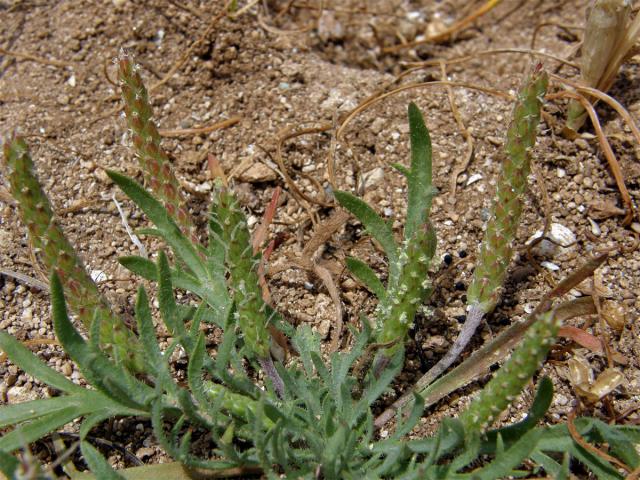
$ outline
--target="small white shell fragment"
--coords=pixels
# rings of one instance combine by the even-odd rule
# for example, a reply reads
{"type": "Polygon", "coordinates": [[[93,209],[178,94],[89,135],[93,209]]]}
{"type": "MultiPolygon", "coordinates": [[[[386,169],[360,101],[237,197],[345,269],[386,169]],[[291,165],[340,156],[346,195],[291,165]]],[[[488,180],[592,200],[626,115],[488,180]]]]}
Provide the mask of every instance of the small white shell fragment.
{"type": "Polygon", "coordinates": [[[550,240],[563,247],[567,248],[576,243],[577,239],[573,232],[568,228],[561,224],[557,223],[553,223],[551,226],[550,231],[548,236],[550,240]]]}
{"type": "Polygon", "coordinates": [[[247,224],[249,228],[253,227],[254,225],[258,223],[259,219],[254,215],[249,215],[247,219],[247,224]]]}
{"type": "Polygon", "coordinates": [[[475,183],[483,178],[483,177],[481,174],[477,173],[472,175],[467,179],[466,186],[473,185],[471,184],[475,183]]]}
{"type": "Polygon", "coordinates": [[[593,219],[589,218],[587,219],[589,220],[591,227],[591,233],[597,237],[599,237],[601,234],[601,230],[599,226],[593,219]]]}
{"type": "Polygon", "coordinates": [[[560,270],[560,267],[552,262],[544,261],[542,263],[541,261],[541,266],[551,271],[556,271],[560,270]]]}
{"type": "Polygon", "coordinates": [[[384,170],[380,166],[362,174],[363,185],[365,189],[370,188],[381,183],[384,179],[384,170]]]}
{"type": "Polygon", "coordinates": [[[558,178],[562,178],[566,176],[566,170],[562,168],[558,168],[556,173],[558,178]]]}
{"type": "Polygon", "coordinates": [[[75,75],[72,75],[68,78],[67,83],[68,85],[72,87],[75,87],[76,85],[77,84],[75,75]]]}
{"type": "MultiPolygon", "coordinates": [[[[548,240],[543,240],[533,248],[534,253],[544,256],[551,256],[555,254],[558,246],[565,248],[572,246],[577,241],[576,237],[572,231],[563,225],[558,223],[552,223],[547,236],[548,240]]],[[[528,245],[536,239],[542,236],[542,230],[538,230],[532,235],[526,243],[528,245]]]]}
{"type": "Polygon", "coordinates": [[[90,275],[94,282],[98,283],[101,282],[105,281],[108,279],[107,275],[104,271],[100,270],[90,270],[90,275]]]}

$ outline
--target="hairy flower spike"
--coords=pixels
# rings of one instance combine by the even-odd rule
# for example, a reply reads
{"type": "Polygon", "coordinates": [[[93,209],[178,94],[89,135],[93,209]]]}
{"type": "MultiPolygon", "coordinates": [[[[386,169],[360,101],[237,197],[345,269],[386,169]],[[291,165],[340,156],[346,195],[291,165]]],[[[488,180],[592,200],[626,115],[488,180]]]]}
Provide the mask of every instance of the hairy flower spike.
{"type": "Polygon", "coordinates": [[[126,326],[123,320],[114,314],[108,304],[87,272],[85,267],[53,217],[53,211],[47,198],[33,171],[33,162],[30,156],[26,142],[20,137],[8,140],[4,145],[4,159],[10,170],[9,179],[11,192],[17,203],[23,221],[28,227],[30,240],[33,246],[41,251],[41,258],[48,272],[57,271],[62,281],[69,305],[76,314],[86,329],[90,331],[94,318],[100,321],[100,342],[103,348],[117,358],[121,359],[128,368],[135,371],[140,371],[141,367],[140,349],[135,336],[126,326]]]}
{"type": "Polygon", "coordinates": [[[536,371],[546,356],[549,349],[558,332],[560,322],[556,317],[555,312],[551,311],[540,315],[536,322],[531,326],[522,343],[502,367],[474,400],[469,407],[460,417],[467,433],[481,433],[512,402],[513,398],[519,394],[536,371]]]}
{"type": "Polygon", "coordinates": [[[192,219],[187,212],[185,201],[181,191],[180,185],[170,165],[168,157],[160,146],[161,137],[152,119],[152,109],[149,102],[148,94],[141,77],[134,65],[131,58],[125,54],[121,54],[118,63],[119,67],[118,76],[121,87],[121,95],[125,105],[124,109],[128,125],[131,130],[133,143],[139,163],[144,175],[146,183],[150,186],[156,196],[160,198],[183,231],[194,243],[198,243],[192,219]]]}
{"type": "Polygon", "coordinates": [[[430,283],[427,279],[430,262],[435,252],[436,240],[434,229],[429,222],[415,233],[414,237],[407,242],[403,253],[407,260],[402,267],[399,280],[399,286],[391,291],[379,309],[377,322],[381,327],[378,340],[382,343],[398,341],[395,345],[386,350],[385,354],[389,357],[403,347],[404,340],[412,324],[420,304],[430,294],[430,283]]]}
{"type": "Polygon", "coordinates": [[[491,312],[497,303],[501,286],[512,255],[512,243],[515,237],[523,207],[523,197],[527,184],[527,180],[530,170],[530,150],[535,145],[536,132],[540,117],[541,99],[544,95],[548,83],[547,72],[536,70],[526,82],[518,97],[513,113],[513,121],[507,133],[506,150],[507,154],[502,167],[502,171],[497,183],[496,197],[493,204],[490,219],[487,225],[483,242],[480,248],[479,261],[467,293],[469,305],[478,305],[483,313],[491,312]]]}
{"type": "Polygon", "coordinates": [[[264,312],[266,307],[259,284],[255,259],[251,250],[246,248],[251,242],[245,215],[231,193],[224,189],[220,189],[218,193],[217,216],[218,222],[222,227],[222,243],[229,246],[226,252],[226,262],[229,269],[229,287],[234,290],[238,315],[237,320],[244,337],[245,344],[260,358],[269,358],[270,335],[264,320],[264,312]]]}

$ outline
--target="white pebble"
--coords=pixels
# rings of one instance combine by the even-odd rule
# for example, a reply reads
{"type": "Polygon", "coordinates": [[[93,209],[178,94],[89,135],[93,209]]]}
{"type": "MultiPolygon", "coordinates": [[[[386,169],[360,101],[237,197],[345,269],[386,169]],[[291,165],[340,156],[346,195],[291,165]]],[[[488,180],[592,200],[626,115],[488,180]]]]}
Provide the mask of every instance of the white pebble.
{"type": "Polygon", "coordinates": [[[540,263],[542,264],[540,265],[544,267],[551,271],[557,271],[561,268],[559,266],[551,262],[547,261],[544,261],[540,263]]]}
{"type": "Polygon", "coordinates": [[[481,174],[477,173],[472,175],[468,178],[468,179],[466,183],[467,186],[471,185],[482,179],[483,177],[481,174]]]}
{"type": "Polygon", "coordinates": [[[94,282],[98,283],[104,281],[106,281],[108,277],[107,276],[105,272],[101,270],[91,270],[90,275],[94,282]]]}

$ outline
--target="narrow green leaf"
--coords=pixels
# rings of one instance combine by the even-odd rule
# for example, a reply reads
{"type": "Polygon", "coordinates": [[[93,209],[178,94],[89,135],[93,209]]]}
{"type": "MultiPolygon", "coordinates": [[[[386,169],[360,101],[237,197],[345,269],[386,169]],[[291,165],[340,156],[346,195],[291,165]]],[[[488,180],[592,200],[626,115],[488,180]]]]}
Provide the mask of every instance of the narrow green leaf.
{"type": "Polygon", "coordinates": [[[391,166],[403,175],[408,178],[411,174],[410,169],[403,165],[399,163],[392,163],[391,166]]]}
{"type": "Polygon", "coordinates": [[[381,396],[402,369],[404,360],[404,351],[400,350],[391,358],[387,366],[380,374],[379,378],[373,378],[363,394],[362,402],[369,406],[381,396]]]}
{"type": "Polygon", "coordinates": [[[609,444],[610,448],[610,453],[619,459],[634,470],[637,468],[640,463],[640,457],[637,451],[633,448],[628,447],[633,443],[630,438],[621,431],[616,429],[612,426],[605,423],[599,420],[594,419],[594,424],[596,429],[602,437],[603,441],[609,444]]]}
{"type": "Polygon", "coordinates": [[[12,479],[17,478],[14,476],[20,464],[18,459],[3,451],[0,451],[0,471],[4,474],[7,479],[12,479]]]}
{"type": "MultiPolygon", "coordinates": [[[[538,450],[531,453],[530,457],[533,461],[544,469],[547,475],[556,480],[560,479],[565,480],[569,477],[563,474],[564,461],[562,466],[554,459],[548,455],[538,450]]],[[[569,464],[568,461],[570,457],[569,453],[565,453],[564,459],[567,463],[567,468],[569,464]]]]}
{"type": "Polygon", "coordinates": [[[474,477],[483,480],[494,480],[500,478],[505,478],[512,475],[512,471],[522,463],[535,449],[542,435],[541,430],[535,429],[529,431],[502,454],[497,454],[495,459],[488,465],[478,470],[474,471],[474,477]]]}
{"type": "Polygon", "coordinates": [[[420,111],[414,103],[409,103],[408,112],[410,131],[411,153],[411,166],[410,173],[407,177],[408,181],[408,194],[407,215],[404,232],[405,241],[413,238],[414,234],[428,219],[432,201],[435,191],[432,182],[432,149],[430,136],[420,111]]]}
{"type": "Polygon", "coordinates": [[[346,257],[346,263],[347,267],[352,274],[369,290],[380,300],[385,299],[386,293],[384,286],[374,271],[367,264],[356,258],[350,257],[346,257]]]}
{"type": "Polygon", "coordinates": [[[189,356],[189,362],[187,366],[187,378],[189,387],[192,393],[198,402],[204,405],[208,405],[211,403],[205,394],[205,392],[202,377],[205,354],[205,342],[204,335],[201,331],[189,356]]]}
{"type": "Polygon", "coordinates": [[[76,408],[80,415],[93,409],[94,405],[100,408],[101,399],[97,398],[98,395],[92,395],[93,392],[85,390],[76,394],[57,397],[34,400],[16,404],[6,405],[0,407],[0,428],[2,428],[27,421],[31,421],[43,416],[62,411],[70,407],[76,408]]]}
{"type": "Polygon", "coordinates": [[[173,221],[163,205],[132,179],[113,171],[106,171],[109,176],[122,190],[145,213],[158,229],[162,233],[163,237],[171,247],[175,253],[201,281],[207,279],[208,273],[203,261],[200,257],[197,250],[190,241],[183,234],[177,224],[173,221]]]}
{"type": "MultiPolygon", "coordinates": [[[[172,335],[182,339],[186,334],[185,325],[178,321],[177,306],[174,298],[171,274],[165,253],[161,251],[158,257],[157,273],[158,279],[158,300],[162,317],[165,324],[172,335]]],[[[186,345],[187,350],[191,350],[194,347],[191,345],[186,345]]]]}
{"type": "Polygon", "coordinates": [[[145,359],[150,373],[157,378],[161,376],[162,367],[166,364],[166,360],[161,353],[156,336],[148,300],[145,290],[141,285],[138,290],[135,308],[135,313],[140,339],[143,346],[145,359]]]}
{"type": "Polygon", "coordinates": [[[0,332],[0,350],[6,353],[11,360],[26,373],[43,382],[50,386],[67,393],[80,392],[84,392],[85,389],[75,384],[62,375],[46,365],[30,351],[14,338],[5,332],[0,332]]]}
{"type": "Polygon", "coordinates": [[[125,256],[117,258],[119,263],[130,271],[150,281],[156,281],[156,266],[154,262],[145,258],[138,256],[125,256]]]}
{"type": "Polygon", "coordinates": [[[84,459],[91,470],[95,474],[97,478],[107,480],[125,480],[125,478],[116,472],[98,450],[86,441],[82,441],[80,444],[81,449],[84,459]]]}
{"type": "Polygon", "coordinates": [[[84,412],[78,410],[77,406],[71,406],[42,416],[32,421],[20,425],[10,432],[3,435],[0,439],[0,450],[11,452],[30,444],[38,440],[44,436],[83,415],[84,412]]]}
{"type": "Polygon", "coordinates": [[[50,280],[54,330],[65,351],[76,363],[89,383],[108,396],[125,406],[135,409],[144,410],[144,406],[154,394],[150,388],[136,379],[122,368],[114,364],[101,352],[90,348],[77,331],[69,320],[61,283],[57,274],[53,273],[50,280]]]}
{"type": "MultiPolygon", "coordinates": [[[[543,419],[547,411],[551,404],[553,396],[553,382],[547,377],[543,377],[539,384],[533,403],[525,419],[515,424],[496,430],[487,433],[488,440],[485,444],[492,444],[496,439],[496,435],[499,433],[507,444],[508,444],[520,438],[529,430],[535,427],[538,422],[543,419]]],[[[485,452],[490,454],[490,451],[485,452]]]]}
{"type": "Polygon", "coordinates": [[[424,411],[424,400],[421,396],[414,392],[414,400],[412,409],[407,419],[403,423],[398,419],[396,430],[391,438],[399,439],[408,434],[419,421],[424,411]]]}
{"type": "Polygon", "coordinates": [[[369,234],[379,242],[389,260],[389,274],[390,278],[389,283],[393,284],[398,277],[399,273],[399,250],[391,228],[368,204],[361,199],[347,192],[335,190],[334,195],[340,205],[357,217],[359,221],[363,224],[369,234]]]}

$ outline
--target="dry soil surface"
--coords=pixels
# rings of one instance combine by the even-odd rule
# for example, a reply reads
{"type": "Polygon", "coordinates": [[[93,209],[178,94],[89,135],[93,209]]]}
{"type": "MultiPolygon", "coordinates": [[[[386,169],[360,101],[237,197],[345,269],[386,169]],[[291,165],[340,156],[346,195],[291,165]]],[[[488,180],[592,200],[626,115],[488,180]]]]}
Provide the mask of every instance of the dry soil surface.
{"type": "MultiPolygon", "coordinates": [[[[506,1],[449,40],[388,53],[384,49],[436,33],[481,6],[482,2],[410,0],[260,1],[233,19],[222,15],[222,1],[4,1],[0,3],[0,126],[3,134],[18,130],[30,143],[38,176],[59,214],[59,222],[116,309],[130,313],[138,279],[117,264],[117,257],[139,252],[126,232],[114,200],[120,203],[132,229],[147,226],[147,221],[108,179],[104,169],[116,169],[141,179],[115,94],[113,59],[123,47],[137,58],[148,86],[156,83],[185,57],[173,76],[150,93],[158,124],[168,130],[197,128],[238,117],[240,121],[227,128],[197,134],[186,132],[164,140],[194,215],[203,227],[212,185],[206,155],[213,154],[233,181],[254,226],[278,185],[284,190],[269,236],[282,240],[272,256],[269,284],[275,305],[293,324],[310,323],[328,342],[336,323],[336,307],[324,283],[312,273],[288,266],[334,210],[330,189],[339,187],[364,196],[401,234],[406,208],[406,183],[390,164],[409,162],[406,108],[411,100],[421,108],[432,136],[434,183],[439,191],[431,216],[439,239],[433,275],[437,286],[428,304],[433,315],[418,319],[409,344],[406,369],[385,401],[392,402],[441,357],[456,337],[465,314],[465,295],[498,174],[512,103],[504,98],[471,88],[476,85],[514,94],[533,59],[522,53],[479,54],[490,49],[529,48],[537,25],[547,24],[538,31],[534,49],[571,60],[582,31],[569,27],[583,24],[587,1],[506,1]],[[443,79],[470,85],[451,89],[426,84],[383,98],[360,112],[336,135],[347,114],[373,94],[399,86],[443,79]],[[425,60],[450,59],[470,55],[464,62],[428,65],[397,77],[425,60]],[[299,132],[283,143],[278,166],[278,139],[299,132]],[[471,157],[463,126],[474,143],[471,157]],[[452,114],[452,101],[459,112],[460,125],[452,114]],[[335,163],[333,179],[327,162],[335,163]]],[[[574,141],[561,136],[565,101],[549,101],[533,156],[535,164],[514,258],[501,303],[481,329],[474,348],[512,322],[525,318],[547,290],[596,251],[612,248],[612,255],[599,271],[603,300],[625,311],[624,329],[600,328],[596,318],[575,318],[571,324],[607,340],[625,380],[613,393],[586,411],[608,419],[637,407],[640,388],[638,329],[640,253],[635,248],[640,225],[623,226],[621,198],[591,125],[574,141]],[[528,259],[522,248],[529,237],[544,226],[545,216],[562,228],[567,244],[528,259]]],[[[82,376],[58,346],[41,343],[54,339],[48,294],[27,237],[3,175],[0,200],[0,327],[23,341],[32,341],[34,351],[49,364],[78,382],[82,376]]],[[[352,218],[315,252],[315,260],[329,270],[339,290],[344,322],[357,324],[359,314],[375,308],[373,297],[343,270],[345,255],[356,255],[385,275],[384,255],[364,236],[360,225],[352,218]]],[[[577,402],[566,372],[568,358],[583,357],[596,376],[607,366],[607,358],[564,340],[543,372],[554,377],[556,393],[547,421],[561,421],[577,402]]],[[[634,202],[640,197],[638,146],[629,129],[609,107],[597,108],[634,202]]],[[[165,459],[146,421],[114,422],[95,433],[151,464],[165,459]]],[[[50,395],[51,391],[6,360],[0,364],[0,403],[14,403],[50,395]]],[[[486,377],[429,408],[414,435],[430,433],[439,420],[465,406],[486,377]]],[[[640,107],[637,58],[624,65],[611,92],[634,115],[640,107]]],[[[546,57],[538,57],[550,71],[567,78],[577,78],[577,69],[546,57]]],[[[502,419],[506,422],[520,418],[531,400],[533,384],[502,419]]],[[[102,451],[117,465],[133,464],[113,448],[102,451]]],[[[567,300],[590,292],[589,281],[567,295],[567,300]]],[[[147,249],[156,253],[160,244],[143,237],[147,249]]],[[[44,460],[51,459],[45,448],[38,449],[44,460]]],[[[634,412],[626,421],[639,420],[634,412]]]]}

